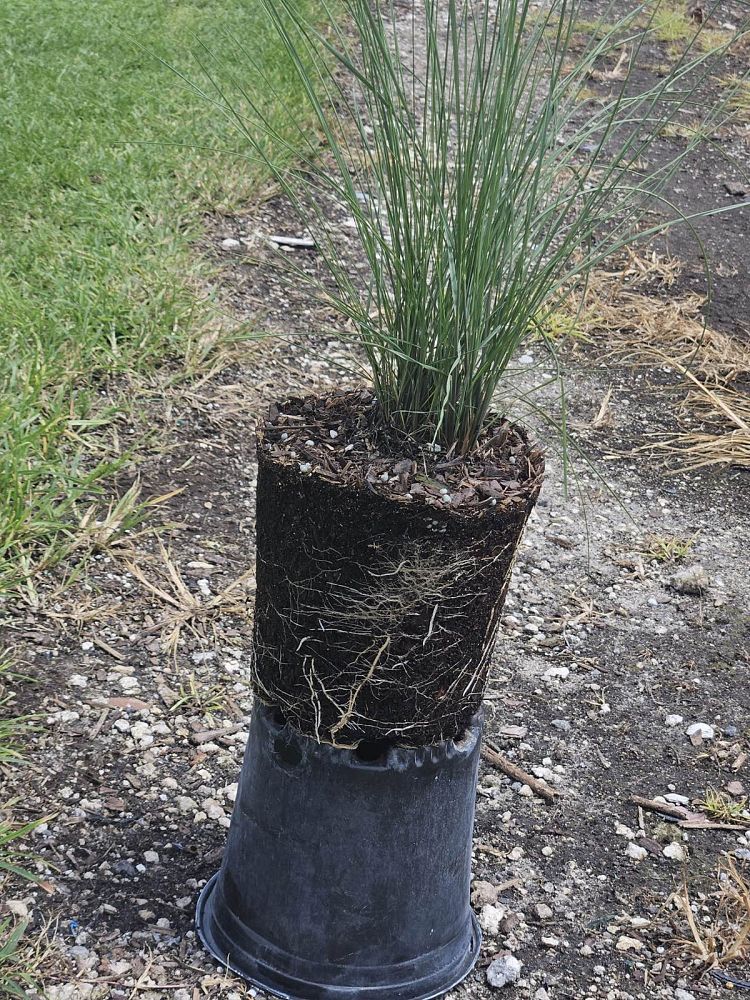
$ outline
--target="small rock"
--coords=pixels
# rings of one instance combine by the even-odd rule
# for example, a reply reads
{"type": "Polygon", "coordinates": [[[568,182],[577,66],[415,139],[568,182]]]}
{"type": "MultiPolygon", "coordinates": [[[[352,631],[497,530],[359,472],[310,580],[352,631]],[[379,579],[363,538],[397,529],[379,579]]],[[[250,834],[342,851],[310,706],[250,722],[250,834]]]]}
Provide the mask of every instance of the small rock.
{"type": "Polygon", "coordinates": [[[128,878],[136,878],[138,873],[134,865],[129,861],[125,859],[118,859],[113,865],[112,871],[116,874],[128,878]]]}
{"type": "Polygon", "coordinates": [[[715,730],[711,725],[704,723],[697,722],[692,724],[686,729],[686,734],[690,739],[697,738],[704,740],[714,739],[715,735],[715,730]]]}
{"type": "Polygon", "coordinates": [[[672,589],[679,593],[689,595],[699,595],[706,591],[710,585],[710,579],[706,571],[701,564],[696,564],[677,571],[671,578],[669,582],[672,589]]]}
{"type": "Polygon", "coordinates": [[[21,900],[8,899],[5,902],[6,909],[15,916],[22,920],[28,919],[29,913],[28,906],[21,900]]]}
{"type": "Polygon", "coordinates": [[[695,997],[693,993],[688,991],[681,988],[677,988],[674,995],[676,1000],[695,1000],[695,997]]]}
{"type": "Polygon", "coordinates": [[[80,688],[85,688],[88,683],[88,679],[84,676],[80,674],[72,674],[68,679],[67,684],[70,686],[80,688]]]}
{"type": "Polygon", "coordinates": [[[146,850],[143,855],[144,860],[148,863],[158,864],[160,860],[159,854],[155,851],[151,850],[146,850]]]}
{"type": "Polygon", "coordinates": [[[201,807],[209,818],[215,820],[222,819],[225,815],[225,811],[222,805],[214,799],[208,798],[202,802],[201,807]]]}
{"type": "Polygon", "coordinates": [[[501,924],[506,914],[505,908],[495,904],[485,904],[482,908],[480,913],[479,920],[480,925],[485,932],[491,937],[496,937],[500,934],[501,924]]]}
{"type": "Polygon", "coordinates": [[[684,846],[677,842],[672,842],[663,849],[663,855],[671,860],[682,862],[686,860],[686,852],[684,846]]]}
{"type": "Polygon", "coordinates": [[[541,942],[545,947],[553,949],[559,947],[560,943],[560,939],[554,935],[543,935],[541,938],[541,942]]]}
{"type": "Polygon", "coordinates": [[[684,722],[684,718],[678,714],[671,714],[666,716],[665,721],[665,725],[669,727],[673,728],[680,725],[684,722]]]}
{"type": "Polygon", "coordinates": [[[681,805],[686,807],[690,806],[690,799],[686,796],[676,793],[667,793],[663,797],[666,801],[677,805],[681,805]]]}
{"type": "Polygon", "coordinates": [[[473,905],[480,908],[487,904],[493,904],[497,902],[498,896],[498,887],[486,881],[481,880],[477,880],[472,884],[471,899],[473,905]]]}
{"type": "Polygon", "coordinates": [[[237,239],[233,238],[226,238],[222,240],[221,247],[227,250],[240,248],[241,242],[237,239]]]}
{"type": "Polygon", "coordinates": [[[551,721],[551,726],[563,732],[570,732],[572,727],[571,723],[567,720],[563,719],[555,719],[551,721]]]}
{"type": "Polygon", "coordinates": [[[546,903],[538,903],[535,908],[536,913],[539,919],[544,921],[553,918],[553,910],[546,903]]]}
{"type": "Polygon", "coordinates": [[[534,363],[534,357],[530,354],[523,354],[518,359],[519,364],[526,365],[530,365],[534,363]]]}
{"type": "Polygon", "coordinates": [[[635,840],[635,834],[633,830],[627,826],[621,823],[618,823],[615,828],[615,835],[626,838],[628,840],[635,840]]]}
{"type": "Polygon", "coordinates": [[[642,862],[646,858],[648,853],[647,850],[632,840],[627,846],[625,853],[629,857],[635,861],[642,862]]]}
{"type": "Polygon", "coordinates": [[[488,967],[486,973],[486,978],[489,985],[494,988],[498,989],[517,982],[520,977],[522,965],[520,961],[512,954],[506,953],[495,958],[488,967]]]}
{"type": "Polygon", "coordinates": [[[750,861],[750,851],[746,848],[738,848],[733,852],[734,856],[742,860],[746,861],[750,861]]]}
{"type": "Polygon", "coordinates": [[[176,801],[179,810],[183,813],[190,813],[198,810],[198,805],[195,800],[188,796],[178,796],[176,801]]]}
{"type": "Polygon", "coordinates": [[[616,949],[621,952],[638,951],[643,948],[643,943],[639,940],[623,934],[617,941],[616,945],[616,949]]]}
{"type": "Polygon", "coordinates": [[[150,922],[155,919],[155,913],[148,909],[142,909],[138,911],[138,915],[146,922],[150,922]]]}
{"type": "Polygon", "coordinates": [[[134,676],[126,675],[119,678],[119,682],[120,686],[125,692],[137,690],[139,687],[139,681],[134,676]]]}
{"type": "Polygon", "coordinates": [[[570,669],[565,666],[558,666],[560,667],[553,666],[546,670],[543,675],[543,679],[548,683],[557,680],[564,680],[568,678],[570,674],[570,669]]]}

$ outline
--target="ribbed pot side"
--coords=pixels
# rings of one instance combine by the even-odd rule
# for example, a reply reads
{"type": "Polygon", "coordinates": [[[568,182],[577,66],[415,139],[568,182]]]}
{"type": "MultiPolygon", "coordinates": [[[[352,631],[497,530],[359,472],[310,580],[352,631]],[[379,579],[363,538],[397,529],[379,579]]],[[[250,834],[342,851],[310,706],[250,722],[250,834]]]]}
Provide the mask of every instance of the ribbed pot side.
{"type": "Polygon", "coordinates": [[[469,904],[472,832],[482,718],[476,717],[460,741],[419,748],[387,747],[380,753],[336,748],[300,735],[271,709],[256,705],[221,872],[204,887],[197,909],[197,930],[204,943],[220,963],[273,993],[298,1000],[426,1000],[448,991],[471,970],[479,949],[481,936],[469,904]]]}
{"type": "Polygon", "coordinates": [[[365,476],[341,482],[338,476],[277,452],[278,427],[259,428],[257,506],[257,583],[254,632],[254,682],[256,693],[265,703],[279,707],[299,732],[338,746],[353,746],[363,740],[395,738],[413,745],[426,745],[461,734],[479,708],[487,680],[488,664],[517,546],[541,487],[543,458],[530,448],[524,458],[524,471],[507,495],[468,510],[426,503],[418,497],[395,498],[384,494],[365,476]]]}

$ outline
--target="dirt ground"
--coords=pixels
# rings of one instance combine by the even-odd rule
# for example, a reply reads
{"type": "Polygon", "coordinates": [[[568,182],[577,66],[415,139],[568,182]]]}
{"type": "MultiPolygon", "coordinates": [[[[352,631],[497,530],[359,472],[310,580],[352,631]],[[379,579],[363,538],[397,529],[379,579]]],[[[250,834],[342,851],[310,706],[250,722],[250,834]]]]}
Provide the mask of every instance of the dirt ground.
{"type": "MultiPolygon", "coordinates": [[[[550,805],[484,760],[481,767],[474,848],[475,902],[485,933],[479,966],[450,997],[488,1000],[499,993],[487,983],[486,968],[496,955],[510,951],[523,963],[520,978],[498,994],[552,1000],[718,997],[726,987],[702,970],[690,928],[673,895],[688,892],[698,929],[733,937],[732,921],[717,911],[717,864],[733,862],[750,879],[750,825],[738,806],[750,784],[750,605],[748,469],[726,466],[686,472],[679,458],[635,449],[684,426],[678,378],[659,364],[638,364],[613,355],[597,337],[568,348],[568,407],[575,436],[585,453],[565,475],[552,428],[529,417],[548,454],[546,483],[520,551],[502,623],[487,698],[487,737],[498,749],[558,792],[550,805]],[[730,828],[688,828],[631,800],[664,796],[695,811],[714,791],[736,809],[730,828]],[[687,736],[694,723],[704,724],[704,738],[687,736]]],[[[253,592],[255,465],[253,431],[257,416],[276,394],[358,384],[345,343],[316,334],[330,318],[298,288],[292,291],[274,277],[265,238],[274,233],[298,234],[283,204],[273,198],[238,218],[213,220],[201,249],[223,264],[217,290],[235,318],[288,334],[239,349],[224,367],[190,386],[155,385],[134,433],[150,428],[152,445],[138,467],[143,497],[160,497],[145,524],[108,542],[71,583],[71,564],[45,574],[25,599],[3,609],[7,639],[23,676],[14,683],[15,710],[40,713],[29,765],[6,776],[6,797],[18,797],[17,818],[48,817],[32,841],[46,868],[42,886],[16,885],[10,911],[48,929],[49,948],[40,957],[41,996],[54,1000],[134,998],[153,1000],[264,996],[218,969],[196,942],[193,919],[196,894],[220,863],[252,702],[247,677],[253,592]]],[[[713,306],[724,330],[740,340],[746,335],[750,247],[745,210],[707,230],[725,269],[713,306]]],[[[671,289],[647,288],[647,294],[683,296],[700,264],[685,243],[679,277],[671,289]]],[[[533,344],[519,364],[523,384],[544,380],[546,355],[533,344]]],[[[705,185],[709,163],[686,163],[676,186],[705,185]]],[[[736,981],[750,981],[750,967],[739,962],[726,970],[736,981]]],[[[747,126],[727,140],[748,153],[747,126]]],[[[295,251],[304,267],[318,268],[315,252],[295,251]]],[[[554,388],[541,391],[554,413],[554,388]]]]}

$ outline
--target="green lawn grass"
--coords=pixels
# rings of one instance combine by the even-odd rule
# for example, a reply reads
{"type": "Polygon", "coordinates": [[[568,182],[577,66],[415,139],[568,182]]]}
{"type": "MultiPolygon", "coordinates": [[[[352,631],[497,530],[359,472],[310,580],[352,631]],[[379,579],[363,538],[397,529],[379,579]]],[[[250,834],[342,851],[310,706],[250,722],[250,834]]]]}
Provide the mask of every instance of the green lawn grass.
{"type": "Polygon", "coordinates": [[[196,147],[239,148],[218,111],[180,78],[202,79],[196,53],[217,55],[248,93],[262,92],[261,74],[268,74],[281,100],[296,101],[294,78],[257,0],[47,0],[17,0],[0,8],[0,544],[0,588],[17,580],[36,560],[41,547],[57,546],[74,523],[75,502],[109,471],[108,464],[96,461],[91,432],[106,418],[107,377],[150,366],[169,355],[184,356],[207,316],[200,278],[209,269],[190,248],[201,227],[201,211],[231,204],[248,195],[262,177],[238,156],[196,147]],[[239,40],[247,51],[241,58],[231,39],[239,40]]]}

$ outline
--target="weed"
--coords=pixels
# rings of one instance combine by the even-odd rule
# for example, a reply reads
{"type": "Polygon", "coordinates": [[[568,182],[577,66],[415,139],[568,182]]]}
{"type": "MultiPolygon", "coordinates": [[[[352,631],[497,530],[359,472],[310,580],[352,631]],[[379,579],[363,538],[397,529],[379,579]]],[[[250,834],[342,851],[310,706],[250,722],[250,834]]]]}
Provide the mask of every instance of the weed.
{"type": "Polygon", "coordinates": [[[743,823],[750,826],[750,813],[748,809],[749,802],[748,798],[734,799],[727,793],[709,787],[704,794],[704,798],[697,803],[704,813],[718,822],[729,823],[743,823]]]}
{"type": "Polygon", "coordinates": [[[175,713],[186,709],[209,715],[224,711],[226,702],[226,692],[223,686],[218,684],[210,685],[199,679],[192,672],[187,680],[179,684],[177,699],[170,705],[170,711],[175,713]]]}
{"type": "Polygon", "coordinates": [[[696,540],[697,534],[688,538],[669,534],[660,535],[656,534],[648,534],[644,540],[644,544],[640,551],[650,559],[660,563],[670,563],[682,561],[691,552],[696,540]]]}

